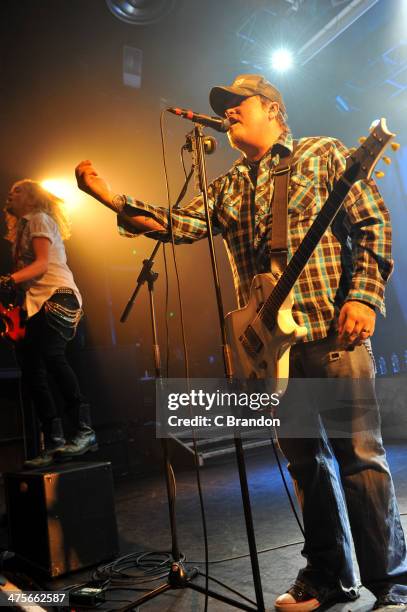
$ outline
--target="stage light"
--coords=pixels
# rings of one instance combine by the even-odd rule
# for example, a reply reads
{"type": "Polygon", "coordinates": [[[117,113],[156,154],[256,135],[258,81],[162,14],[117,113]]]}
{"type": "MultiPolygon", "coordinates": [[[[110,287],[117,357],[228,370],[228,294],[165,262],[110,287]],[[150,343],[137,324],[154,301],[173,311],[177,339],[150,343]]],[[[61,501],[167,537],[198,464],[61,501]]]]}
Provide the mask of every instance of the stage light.
{"type": "Polygon", "coordinates": [[[274,51],[271,56],[271,65],[274,70],[280,72],[284,72],[291,69],[293,67],[294,61],[293,54],[287,49],[281,48],[274,51]]]}
{"type": "Polygon", "coordinates": [[[347,102],[342,96],[338,95],[337,95],[335,99],[336,101],[336,106],[338,109],[339,110],[343,112],[348,112],[351,110],[349,105],[347,102]]]}
{"type": "Polygon", "coordinates": [[[52,178],[41,181],[42,187],[55,195],[64,201],[66,208],[69,212],[73,211],[78,205],[81,197],[81,193],[74,182],[64,178],[59,178],[53,179],[52,178]]]}

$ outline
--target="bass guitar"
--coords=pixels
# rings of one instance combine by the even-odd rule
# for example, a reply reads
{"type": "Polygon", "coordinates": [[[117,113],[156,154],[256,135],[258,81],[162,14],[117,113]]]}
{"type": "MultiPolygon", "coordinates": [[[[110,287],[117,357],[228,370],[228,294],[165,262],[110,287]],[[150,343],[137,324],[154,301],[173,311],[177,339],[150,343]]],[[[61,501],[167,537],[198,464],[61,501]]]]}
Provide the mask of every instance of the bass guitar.
{"type": "MultiPolygon", "coordinates": [[[[292,315],[293,296],[292,290],[317,245],[339,211],[345,198],[353,184],[358,181],[369,179],[380,156],[389,142],[396,135],[388,131],[385,119],[381,119],[372,129],[369,136],[359,140],[363,143],[358,149],[353,151],[347,159],[344,173],[335,183],[332,191],[303,240],[281,275],[277,278],[271,273],[258,274],[253,278],[248,304],[243,308],[228,313],[225,319],[227,336],[230,345],[234,375],[237,379],[271,379],[267,385],[269,390],[283,395],[288,385],[290,348],[307,334],[306,328],[297,324],[292,315]]],[[[394,143],[394,150],[399,146],[394,143]]]]}

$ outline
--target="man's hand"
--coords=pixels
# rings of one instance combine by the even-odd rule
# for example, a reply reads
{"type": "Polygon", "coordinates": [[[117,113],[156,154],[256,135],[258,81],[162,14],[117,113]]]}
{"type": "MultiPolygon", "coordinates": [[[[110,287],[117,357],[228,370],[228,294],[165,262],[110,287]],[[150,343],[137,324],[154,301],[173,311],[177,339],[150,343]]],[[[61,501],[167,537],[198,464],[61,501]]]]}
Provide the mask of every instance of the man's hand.
{"type": "Polygon", "coordinates": [[[339,339],[348,344],[359,345],[368,338],[373,335],[375,327],[376,314],[371,307],[361,302],[352,300],[345,302],[340,312],[338,323],[338,329],[339,339]]]}
{"type": "Polygon", "coordinates": [[[113,195],[106,181],[98,175],[90,160],[85,160],[80,162],[75,169],[75,175],[79,189],[80,189],[93,197],[97,199],[110,208],[112,208],[112,199],[113,195]]]}

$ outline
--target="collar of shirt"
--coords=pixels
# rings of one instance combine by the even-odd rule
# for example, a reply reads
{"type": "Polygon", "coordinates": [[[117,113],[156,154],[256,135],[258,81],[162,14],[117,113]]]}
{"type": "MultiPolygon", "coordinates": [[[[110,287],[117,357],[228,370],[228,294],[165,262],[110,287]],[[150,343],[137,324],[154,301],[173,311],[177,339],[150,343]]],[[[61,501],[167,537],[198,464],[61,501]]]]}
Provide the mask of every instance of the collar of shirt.
{"type": "MultiPolygon", "coordinates": [[[[260,172],[272,166],[277,166],[281,157],[285,157],[293,152],[293,137],[291,132],[287,127],[280,135],[278,139],[259,161],[259,168],[260,172]]],[[[250,169],[248,160],[244,155],[232,165],[232,173],[248,174],[250,169]]]]}

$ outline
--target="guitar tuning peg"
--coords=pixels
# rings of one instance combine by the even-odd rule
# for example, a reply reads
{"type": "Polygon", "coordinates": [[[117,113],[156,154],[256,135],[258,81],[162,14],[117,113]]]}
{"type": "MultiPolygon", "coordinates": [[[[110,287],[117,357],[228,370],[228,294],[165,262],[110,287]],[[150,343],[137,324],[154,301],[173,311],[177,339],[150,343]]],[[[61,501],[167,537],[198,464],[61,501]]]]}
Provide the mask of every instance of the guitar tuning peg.
{"type": "Polygon", "coordinates": [[[359,143],[363,144],[367,139],[367,138],[363,136],[359,138],[358,141],[359,143]]]}
{"type": "Polygon", "coordinates": [[[353,148],[349,148],[349,154],[351,155],[356,151],[356,147],[351,147],[353,148]]]}
{"type": "Polygon", "coordinates": [[[392,142],[390,146],[393,151],[397,151],[399,150],[401,145],[399,143],[393,142],[392,142]]]}
{"type": "Polygon", "coordinates": [[[375,171],[375,175],[377,179],[380,179],[384,177],[385,175],[386,174],[382,171],[375,171]]]}
{"type": "Polygon", "coordinates": [[[391,158],[386,156],[381,157],[386,165],[390,165],[392,162],[391,158]]]}

